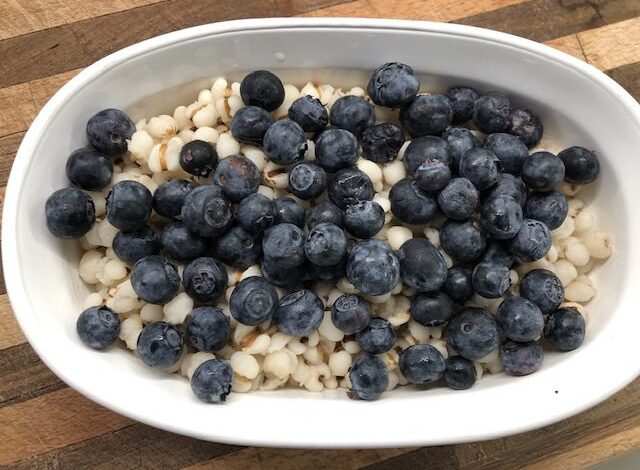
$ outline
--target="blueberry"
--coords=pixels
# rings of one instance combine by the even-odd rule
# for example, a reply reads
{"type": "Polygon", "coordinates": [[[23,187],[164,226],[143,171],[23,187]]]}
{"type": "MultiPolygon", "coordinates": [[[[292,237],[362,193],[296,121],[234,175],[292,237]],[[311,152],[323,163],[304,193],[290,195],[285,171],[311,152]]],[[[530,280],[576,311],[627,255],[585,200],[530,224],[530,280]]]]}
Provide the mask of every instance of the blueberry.
{"type": "Polygon", "coordinates": [[[445,333],[445,339],[448,345],[452,348],[459,354],[469,360],[476,360],[484,357],[497,348],[499,344],[499,332],[497,324],[493,316],[484,309],[475,307],[466,307],[457,314],[452,317],[449,321],[445,333]]]}
{"type": "Polygon", "coordinates": [[[157,214],[168,218],[181,219],[181,213],[185,198],[194,189],[194,185],[190,181],[181,179],[174,179],[166,183],[161,184],[156,190],[153,195],[153,207],[157,214]]]}
{"type": "Polygon", "coordinates": [[[193,309],[186,319],[185,336],[187,340],[197,351],[216,352],[223,348],[228,343],[230,336],[230,323],[221,308],[209,306],[201,306],[193,309]]]}
{"type": "Polygon", "coordinates": [[[83,343],[91,348],[99,350],[107,348],[117,340],[120,332],[120,320],[117,313],[105,306],[94,306],[83,311],[78,318],[76,325],[76,331],[83,343]]]}
{"type": "Polygon", "coordinates": [[[114,157],[122,154],[127,151],[127,140],[131,138],[136,129],[135,125],[125,113],[117,109],[110,108],[100,111],[91,117],[88,121],[86,127],[86,133],[90,145],[100,152],[108,156],[114,157]]]}
{"type": "Polygon", "coordinates": [[[486,261],[481,261],[474,269],[472,275],[472,284],[475,291],[483,297],[491,299],[500,297],[504,295],[508,289],[510,285],[509,268],[496,262],[486,261]]]}
{"type": "Polygon", "coordinates": [[[496,185],[490,188],[486,194],[486,199],[499,195],[506,195],[513,198],[522,206],[524,206],[527,198],[527,189],[521,178],[508,173],[501,173],[498,181],[496,185]]]}
{"type": "Polygon", "coordinates": [[[410,384],[427,384],[438,381],[445,372],[445,360],[440,351],[433,346],[428,344],[420,344],[410,346],[400,353],[399,368],[402,375],[410,384]]]}
{"type": "Polygon", "coordinates": [[[346,276],[346,259],[344,259],[334,265],[324,266],[320,266],[310,263],[308,266],[307,273],[312,280],[322,282],[330,282],[335,283],[346,276]]]}
{"type": "Polygon", "coordinates": [[[495,133],[487,136],[483,144],[483,147],[493,152],[497,157],[500,162],[503,171],[510,174],[519,175],[524,162],[529,156],[528,148],[520,139],[512,135],[504,133],[495,133]]]}
{"type": "Polygon", "coordinates": [[[570,351],[576,349],[583,343],[585,336],[585,321],[583,316],[574,308],[560,308],[547,317],[544,328],[544,336],[547,342],[559,350],[564,351],[570,351]]]}
{"type": "Polygon", "coordinates": [[[308,95],[304,95],[292,102],[288,112],[288,118],[296,122],[302,128],[304,132],[319,132],[326,128],[329,119],[327,109],[318,98],[308,95]]]}
{"type": "Polygon", "coordinates": [[[321,299],[314,293],[309,290],[304,289],[298,291],[292,292],[281,299],[273,315],[274,322],[278,329],[286,334],[299,337],[307,336],[317,329],[323,319],[324,311],[324,305],[321,299]]]}
{"type": "Polygon", "coordinates": [[[383,208],[375,201],[361,201],[347,207],[344,218],[344,225],[347,231],[354,237],[364,239],[373,237],[383,228],[385,221],[385,213],[383,208]]]}
{"type": "Polygon", "coordinates": [[[514,341],[523,342],[533,341],[537,339],[541,336],[544,325],[544,318],[540,309],[531,301],[523,297],[518,296],[514,296],[504,300],[497,309],[496,316],[496,321],[506,336],[514,341]]]}
{"type": "Polygon", "coordinates": [[[305,211],[303,207],[291,197],[280,197],[273,200],[275,213],[274,225],[285,223],[289,223],[297,226],[303,229],[305,221],[305,211]]]}
{"type": "Polygon", "coordinates": [[[217,403],[224,402],[231,390],[232,385],[233,371],[231,367],[227,361],[220,359],[210,359],[201,364],[196,369],[191,378],[191,388],[195,396],[202,401],[208,403],[217,403]]]}
{"type": "Polygon", "coordinates": [[[543,314],[549,314],[557,310],[564,298],[564,288],[559,278],[553,272],[543,269],[535,269],[526,273],[520,282],[520,295],[531,301],[539,307],[543,314]]]}
{"type": "Polygon", "coordinates": [[[308,232],[304,244],[304,250],[307,258],[311,263],[322,266],[334,265],[340,262],[345,256],[347,252],[347,240],[343,231],[339,226],[329,223],[322,223],[317,225],[308,232]]]}
{"type": "Polygon", "coordinates": [[[402,131],[399,127],[389,123],[380,123],[365,129],[361,139],[363,153],[366,158],[376,163],[388,163],[394,160],[405,141],[402,131]]]}
{"type": "Polygon", "coordinates": [[[597,154],[593,151],[578,146],[574,146],[561,151],[558,155],[565,167],[565,180],[573,184],[587,184],[593,182],[598,178],[600,171],[600,164],[597,154]]]}
{"type": "Polygon", "coordinates": [[[216,166],[218,161],[218,156],[213,146],[208,142],[200,140],[194,140],[185,144],[180,151],[180,158],[179,162],[182,169],[188,173],[205,178],[209,176],[216,166]]]}
{"type": "Polygon", "coordinates": [[[484,251],[486,246],[486,240],[484,235],[477,223],[471,220],[461,222],[449,220],[441,227],[440,234],[440,240],[442,248],[448,255],[457,260],[463,262],[469,262],[478,259],[484,251]]]}
{"type": "Polygon", "coordinates": [[[301,199],[306,200],[314,199],[322,194],[326,187],[327,181],[327,176],[325,170],[320,166],[314,163],[306,162],[302,162],[293,167],[289,173],[289,188],[290,192],[301,199]]]}
{"type": "Polygon", "coordinates": [[[194,189],[185,197],[181,213],[182,220],[185,225],[190,231],[203,237],[213,237],[225,231],[233,223],[233,214],[229,203],[223,195],[220,186],[210,184],[197,187],[194,189]]]}
{"type": "Polygon", "coordinates": [[[240,323],[251,326],[256,326],[267,321],[271,320],[279,301],[278,295],[275,289],[265,278],[258,276],[251,276],[240,281],[234,289],[229,300],[229,306],[230,312],[233,318],[240,323]]]}
{"type": "Polygon", "coordinates": [[[237,222],[245,231],[256,234],[260,234],[273,225],[275,218],[275,208],[272,200],[260,193],[255,193],[246,197],[240,202],[236,216],[237,222]]]}
{"type": "Polygon", "coordinates": [[[372,200],[374,193],[371,181],[367,175],[359,169],[353,168],[346,168],[336,172],[329,181],[327,192],[330,201],[343,210],[348,206],[364,200],[372,200]]]}
{"type": "Polygon", "coordinates": [[[356,333],[368,326],[371,319],[372,311],[368,302],[358,295],[352,294],[343,294],[335,300],[331,310],[331,318],[334,326],[343,332],[348,335],[356,333]]]}
{"type": "Polygon", "coordinates": [[[288,165],[296,163],[302,160],[308,147],[306,138],[303,129],[294,121],[286,119],[275,122],[270,126],[264,135],[263,144],[263,148],[264,152],[270,161],[280,165],[288,165]]]}
{"type": "Polygon", "coordinates": [[[530,149],[539,143],[543,134],[543,124],[540,118],[530,110],[526,109],[514,109],[509,116],[509,120],[506,132],[516,136],[521,139],[524,144],[530,149]]]}
{"type": "Polygon", "coordinates": [[[372,101],[377,105],[394,108],[402,106],[409,103],[415,96],[419,89],[420,83],[417,75],[409,65],[397,62],[383,64],[374,71],[371,76],[367,86],[367,92],[372,101]]]}
{"type": "Polygon", "coordinates": [[[450,299],[457,303],[462,304],[472,297],[474,292],[472,284],[472,270],[462,267],[451,267],[448,271],[446,280],[441,287],[442,292],[449,296],[450,299]]]}
{"type": "Polygon", "coordinates": [[[95,209],[93,201],[87,194],[80,190],[75,188],[64,188],[53,193],[47,200],[45,206],[46,223],[49,231],[56,237],[66,239],[74,239],[79,238],[89,232],[95,220],[95,209]]]}
{"type": "Polygon", "coordinates": [[[351,95],[346,95],[336,100],[332,106],[330,112],[330,121],[333,126],[350,131],[357,137],[360,138],[366,128],[375,125],[375,117],[373,105],[363,98],[351,95]]]}
{"type": "Polygon", "coordinates": [[[431,135],[439,135],[451,124],[453,117],[453,109],[451,104],[446,96],[438,93],[428,93],[417,97],[407,105],[400,110],[400,121],[404,127],[412,137],[431,135]]]}
{"type": "Polygon", "coordinates": [[[482,257],[482,261],[494,262],[502,265],[508,268],[512,267],[515,261],[514,253],[511,253],[508,242],[504,241],[492,240],[489,244],[482,257]]]}
{"type": "Polygon", "coordinates": [[[528,218],[539,220],[547,225],[550,230],[556,229],[562,225],[568,213],[568,202],[566,197],[561,193],[555,190],[546,192],[532,192],[529,196],[524,209],[524,215],[528,218]]]}
{"type": "Polygon", "coordinates": [[[413,176],[421,165],[426,161],[437,160],[449,165],[450,163],[449,147],[445,140],[434,136],[424,136],[413,139],[406,148],[403,158],[403,163],[409,176],[413,176]]]}
{"type": "Polygon", "coordinates": [[[271,72],[264,70],[257,70],[246,75],[243,79],[240,85],[240,94],[245,105],[254,106],[258,106],[268,111],[275,111],[283,102],[285,97],[285,93],[283,85],[279,78],[271,72]]]}
{"type": "Polygon", "coordinates": [[[283,268],[278,266],[268,258],[264,258],[260,265],[263,277],[274,285],[280,287],[291,287],[300,285],[304,280],[307,270],[307,266],[303,264],[290,268],[283,268]]]}
{"type": "Polygon", "coordinates": [[[543,360],[543,352],[542,348],[538,342],[527,342],[523,343],[510,340],[506,340],[502,345],[500,349],[500,361],[505,371],[509,374],[515,376],[525,376],[537,371],[541,367],[543,360]]]}
{"type": "Polygon", "coordinates": [[[452,300],[447,294],[437,291],[432,292],[420,293],[412,297],[410,310],[412,319],[423,326],[437,326],[442,325],[448,321],[453,315],[454,311],[454,306],[452,300]]]}
{"type": "Polygon", "coordinates": [[[414,175],[416,186],[423,191],[439,191],[451,180],[451,171],[448,165],[436,159],[427,159],[419,166],[414,175]]]}
{"type": "Polygon", "coordinates": [[[157,304],[164,304],[168,302],[176,296],[179,290],[180,284],[180,277],[177,268],[172,262],[165,258],[157,255],[151,255],[140,259],[133,265],[131,273],[131,282],[133,289],[140,298],[148,303],[157,304]]]}
{"type": "Polygon", "coordinates": [[[551,246],[551,234],[548,227],[542,222],[532,219],[525,218],[518,233],[514,238],[510,240],[510,247],[513,254],[522,262],[531,262],[543,258],[547,253],[551,246]]]}
{"type": "Polygon", "coordinates": [[[368,354],[363,354],[356,358],[352,363],[349,369],[349,378],[351,385],[350,391],[348,393],[350,398],[365,400],[376,400],[386,390],[389,384],[389,380],[387,367],[381,359],[376,356],[368,354]]]}
{"type": "Polygon", "coordinates": [[[233,203],[238,203],[243,199],[249,195],[257,192],[261,179],[260,173],[256,166],[251,160],[244,156],[236,155],[232,155],[222,160],[218,165],[213,178],[214,182],[221,187],[224,195],[233,203]]]}
{"type": "Polygon", "coordinates": [[[563,161],[557,156],[549,152],[541,151],[532,154],[524,163],[522,167],[522,179],[528,188],[539,191],[552,191],[565,177],[565,169],[563,161]]]}
{"type": "Polygon", "coordinates": [[[186,265],[183,274],[183,283],[185,291],[195,301],[204,303],[216,301],[222,296],[227,288],[228,276],[226,269],[215,259],[211,257],[201,257],[193,260],[186,265]]]}
{"type": "Polygon", "coordinates": [[[160,252],[162,245],[159,236],[148,225],[143,228],[132,232],[125,232],[121,231],[115,236],[112,246],[114,252],[118,258],[128,263],[132,264],[136,262],[140,259],[152,255],[156,255],[160,252]]]}
{"type": "Polygon", "coordinates": [[[484,190],[496,184],[500,177],[500,162],[494,153],[486,149],[477,147],[468,151],[462,156],[459,166],[459,175],[470,180],[478,190],[484,190]]]}
{"type": "Polygon", "coordinates": [[[472,117],[475,101],[481,96],[474,88],[462,86],[448,88],[446,95],[450,102],[453,109],[453,117],[452,122],[455,124],[463,124],[469,121],[472,117]]]}
{"type": "Polygon", "coordinates": [[[106,199],[106,217],[110,224],[121,230],[130,231],[143,228],[147,223],[151,214],[153,203],[153,198],[149,190],[143,185],[135,181],[126,180],[114,184],[106,199]]]}
{"type": "Polygon", "coordinates": [[[275,122],[273,116],[265,110],[256,106],[247,106],[238,110],[234,115],[231,121],[231,132],[235,139],[239,142],[252,145],[262,146],[265,134],[270,126],[275,122]]]}
{"type": "Polygon", "coordinates": [[[486,234],[495,239],[503,240],[512,238],[519,232],[523,218],[523,212],[522,208],[518,202],[510,196],[506,195],[497,195],[483,202],[481,209],[481,216],[482,226],[486,234]]]}
{"type": "Polygon", "coordinates": [[[448,150],[451,161],[452,172],[457,173],[459,168],[459,164],[462,157],[467,151],[479,145],[478,141],[474,135],[466,128],[450,127],[442,134],[441,138],[448,144],[448,150]]]}
{"type": "Polygon", "coordinates": [[[89,191],[95,191],[104,188],[110,183],[113,171],[113,166],[111,161],[103,154],[91,147],[85,147],[74,151],[68,158],[66,164],[66,175],[70,182],[82,189],[89,191]]]}
{"type": "Polygon", "coordinates": [[[404,284],[410,287],[416,288],[419,291],[432,291],[437,289],[445,282],[447,275],[447,265],[441,253],[428,240],[421,238],[413,238],[405,242],[400,248],[397,255],[399,260],[401,277],[404,284]]]}
{"type": "Polygon", "coordinates": [[[346,272],[349,280],[360,292],[370,295],[382,295],[391,292],[400,280],[400,268],[399,261],[396,255],[387,244],[377,240],[370,239],[357,242],[352,249],[347,260],[346,272]]]}
{"type": "Polygon", "coordinates": [[[445,382],[450,389],[457,390],[465,390],[471,388],[474,384],[477,378],[477,372],[473,362],[461,356],[453,356],[446,359],[445,364],[445,370],[443,376],[445,382]]]}
{"type": "Polygon", "coordinates": [[[409,224],[423,224],[429,221],[436,215],[438,207],[436,200],[433,196],[420,190],[412,180],[406,178],[395,183],[391,189],[389,196],[392,213],[402,222],[409,224]]]}
{"type": "Polygon", "coordinates": [[[308,209],[306,213],[305,222],[308,230],[313,229],[317,224],[328,222],[342,227],[343,223],[344,215],[341,209],[334,204],[329,202],[322,202],[315,205],[308,209]]]}
{"type": "Polygon", "coordinates": [[[137,343],[137,351],[138,355],[147,366],[165,369],[177,363],[181,356],[183,351],[183,339],[178,329],[174,326],[163,321],[159,321],[145,325],[139,335],[137,343]]]}
{"type": "Polygon", "coordinates": [[[305,255],[304,251],[305,239],[304,235],[301,229],[295,225],[287,223],[274,226],[266,231],[262,243],[263,258],[273,265],[283,269],[292,268],[303,265],[305,261],[305,255]]]}
{"type": "Polygon", "coordinates": [[[508,128],[511,109],[509,98],[503,93],[492,91],[478,98],[475,102],[472,117],[474,123],[479,130],[486,134],[503,132],[508,128]]]}
{"type": "Polygon", "coordinates": [[[393,346],[397,338],[397,335],[392,325],[386,320],[382,318],[372,318],[366,327],[356,333],[356,340],[363,351],[373,354],[380,354],[390,350],[393,346]]]}
{"type": "Polygon", "coordinates": [[[474,215],[479,199],[479,192],[471,182],[465,178],[453,178],[439,193],[437,199],[440,210],[449,218],[457,220],[465,220],[474,215]]]}
{"type": "Polygon", "coordinates": [[[160,235],[160,238],[164,254],[168,257],[177,261],[189,261],[202,255],[206,248],[206,243],[204,239],[198,235],[191,232],[181,222],[172,222],[164,227],[160,235]]]}
{"type": "Polygon", "coordinates": [[[316,141],[315,148],[316,163],[329,172],[335,172],[341,169],[353,166],[359,158],[358,145],[358,141],[354,134],[344,129],[331,128],[322,132],[316,141]]]}

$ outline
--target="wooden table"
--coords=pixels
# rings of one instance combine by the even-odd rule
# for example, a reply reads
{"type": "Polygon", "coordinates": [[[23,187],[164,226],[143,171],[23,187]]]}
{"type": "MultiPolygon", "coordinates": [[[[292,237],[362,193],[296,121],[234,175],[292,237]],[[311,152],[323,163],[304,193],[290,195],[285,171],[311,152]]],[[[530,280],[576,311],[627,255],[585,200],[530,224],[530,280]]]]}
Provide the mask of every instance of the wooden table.
{"type": "MultiPolygon", "coordinates": [[[[267,16],[366,16],[447,21],[496,29],[544,42],[594,64],[626,87],[636,98],[640,98],[640,0],[361,0],[351,1],[329,0],[127,0],[1,0],[0,5],[0,196],[1,202],[13,158],[27,127],[46,100],[81,68],[115,50],[151,36],[199,24],[235,18],[267,16]]],[[[148,427],[101,408],[67,387],[43,365],[20,333],[9,306],[4,283],[0,280],[0,464],[12,468],[184,468],[257,469],[332,468],[405,469],[516,469],[583,468],[640,447],[640,379],[593,410],[547,428],[503,439],[474,444],[410,449],[310,451],[239,447],[198,441],[148,427]]]]}

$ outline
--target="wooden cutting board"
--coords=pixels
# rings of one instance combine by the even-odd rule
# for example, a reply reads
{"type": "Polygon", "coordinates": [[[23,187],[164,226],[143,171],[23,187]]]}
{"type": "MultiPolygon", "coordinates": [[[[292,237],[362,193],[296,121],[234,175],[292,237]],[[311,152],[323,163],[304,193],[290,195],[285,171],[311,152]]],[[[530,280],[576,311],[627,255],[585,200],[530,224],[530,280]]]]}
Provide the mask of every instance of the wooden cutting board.
{"type": "MultiPolygon", "coordinates": [[[[640,99],[640,0],[359,0],[355,1],[325,0],[235,0],[1,0],[0,5],[0,204],[16,149],[32,119],[48,98],[80,69],[111,52],[151,36],[194,25],[235,18],[274,16],[351,16],[401,18],[455,22],[495,29],[541,41],[589,62],[609,74],[636,97],[640,99]]],[[[313,451],[241,447],[198,441],[148,427],[99,407],[67,387],[41,363],[19,330],[8,303],[4,282],[0,280],[0,464],[12,469],[57,468],[267,469],[326,468],[351,469],[536,469],[581,469],[640,447],[640,379],[604,403],[580,415],[544,429],[502,439],[466,445],[406,449],[313,451]]],[[[314,423],[297,423],[301,429],[314,423]]]]}

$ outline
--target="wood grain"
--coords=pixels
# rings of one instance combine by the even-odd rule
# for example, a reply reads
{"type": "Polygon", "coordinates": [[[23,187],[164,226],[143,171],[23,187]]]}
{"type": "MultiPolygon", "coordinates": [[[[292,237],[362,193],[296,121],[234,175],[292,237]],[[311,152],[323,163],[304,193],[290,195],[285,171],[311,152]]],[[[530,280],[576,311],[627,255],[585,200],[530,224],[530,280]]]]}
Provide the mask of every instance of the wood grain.
{"type": "Polygon", "coordinates": [[[602,70],[609,70],[632,63],[640,62],[640,17],[637,17],[600,28],[581,32],[577,34],[579,40],[586,56],[587,61],[596,67],[602,70]],[[617,50],[616,54],[611,54],[610,50],[617,50]]]}
{"type": "Polygon", "coordinates": [[[640,100],[640,62],[635,62],[637,63],[630,64],[608,71],[608,75],[615,80],[633,96],[638,100],[640,100]]]}
{"type": "Polygon", "coordinates": [[[0,351],[26,342],[26,339],[20,329],[11,309],[8,297],[6,294],[0,296],[0,351]]]}

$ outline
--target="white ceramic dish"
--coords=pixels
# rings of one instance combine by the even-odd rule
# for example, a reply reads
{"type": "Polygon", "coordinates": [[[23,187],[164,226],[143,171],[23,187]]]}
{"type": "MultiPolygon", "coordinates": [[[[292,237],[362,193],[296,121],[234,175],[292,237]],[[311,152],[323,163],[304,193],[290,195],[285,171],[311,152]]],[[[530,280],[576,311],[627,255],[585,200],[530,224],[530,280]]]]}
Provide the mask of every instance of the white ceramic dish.
{"type": "MultiPolygon", "coordinates": [[[[82,71],[53,97],[37,116],[18,151],[6,192],[2,229],[2,248],[7,287],[15,314],[29,341],[46,364],[68,384],[91,399],[115,411],[148,424],[198,438],[240,444],[298,447],[369,447],[435,445],[492,438],[520,432],[558,421],[596,404],[634,379],[640,371],[638,296],[632,282],[640,277],[640,223],[634,203],[640,199],[640,158],[640,106],[621,87],[593,67],[551,48],[506,34],[458,25],[388,20],[294,18],[234,21],[197,27],[154,38],[116,52],[82,71]],[[87,118],[102,107],[128,108],[148,96],[198,79],[255,69],[371,69],[391,59],[409,63],[419,72],[429,74],[429,86],[440,86],[457,82],[508,92],[517,103],[526,103],[543,117],[546,135],[563,145],[578,144],[596,149],[602,157],[602,179],[591,191],[600,216],[600,225],[615,234],[617,252],[598,272],[599,294],[590,306],[591,314],[585,346],[572,353],[546,356],[542,370],[528,377],[486,376],[472,390],[457,392],[441,388],[421,392],[406,388],[386,394],[377,402],[350,401],[343,392],[313,393],[293,390],[232,395],[224,406],[203,405],[194,398],[185,379],[150,371],[129,352],[113,349],[106,353],[90,352],[75,335],[75,321],[87,290],[77,274],[78,254],[71,243],[57,241],[46,230],[43,212],[45,198],[54,190],[67,185],[63,168],[69,151],[84,144],[84,128],[87,118]]],[[[166,95],[160,104],[168,106],[166,95]]],[[[304,72],[306,78],[317,72],[304,72]]]]}

